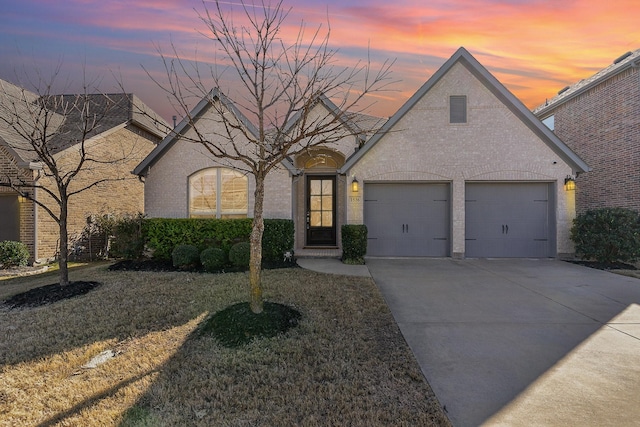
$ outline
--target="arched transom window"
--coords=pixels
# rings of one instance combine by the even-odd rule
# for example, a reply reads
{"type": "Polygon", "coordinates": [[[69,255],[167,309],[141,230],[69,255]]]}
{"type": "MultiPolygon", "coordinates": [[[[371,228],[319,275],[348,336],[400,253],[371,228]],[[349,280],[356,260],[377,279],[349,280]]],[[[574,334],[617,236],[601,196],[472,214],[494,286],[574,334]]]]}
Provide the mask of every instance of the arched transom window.
{"type": "Polygon", "coordinates": [[[196,218],[246,218],[248,209],[248,179],[244,174],[234,170],[225,168],[210,168],[194,173],[189,179],[189,217],[196,218]]]}

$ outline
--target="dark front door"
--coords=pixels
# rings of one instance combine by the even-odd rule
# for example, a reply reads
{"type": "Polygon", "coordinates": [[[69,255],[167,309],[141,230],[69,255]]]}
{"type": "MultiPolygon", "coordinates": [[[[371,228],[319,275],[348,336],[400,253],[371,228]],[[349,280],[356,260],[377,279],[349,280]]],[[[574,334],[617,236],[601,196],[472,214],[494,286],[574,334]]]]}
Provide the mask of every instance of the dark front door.
{"type": "Polygon", "coordinates": [[[307,192],[306,235],[307,245],[312,246],[336,246],[336,213],[335,209],[336,201],[336,183],[335,176],[307,176],[307,192]]]}

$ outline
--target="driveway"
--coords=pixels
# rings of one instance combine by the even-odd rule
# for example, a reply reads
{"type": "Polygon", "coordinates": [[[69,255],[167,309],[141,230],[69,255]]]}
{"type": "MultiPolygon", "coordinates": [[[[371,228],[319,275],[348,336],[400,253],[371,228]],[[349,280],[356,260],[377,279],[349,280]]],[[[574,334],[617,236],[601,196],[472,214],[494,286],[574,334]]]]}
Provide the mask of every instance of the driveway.
{"type": "Polygon", "coordinates": [[[427,259],[393,259],[367,258],[367,267],[386,300],[405,338],[416,356],[425,376],[456,427],[484,425],[493,426],[568,426],[621,426],[640,425],[640,280],[553,260],[427,259]]]}

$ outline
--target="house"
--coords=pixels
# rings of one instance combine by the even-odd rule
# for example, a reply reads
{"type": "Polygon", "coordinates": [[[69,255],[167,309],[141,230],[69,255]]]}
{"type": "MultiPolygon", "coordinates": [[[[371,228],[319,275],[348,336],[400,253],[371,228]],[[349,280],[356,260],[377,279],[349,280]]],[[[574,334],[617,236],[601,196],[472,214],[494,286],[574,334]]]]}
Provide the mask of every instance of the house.
{"type": "MultiPolygon", "coordinates": [[[[565,177],[588,171],[589,167],[500,83],[464,48],[460,48],[373,136],[364,139],[371,118],[363,120],[356,115],[345,115],[345,137],[334,144],[311,149],[283,162],[281,168],[268,175],[265,192],[264,214],[266,218],[289,218],[294,220],[296,231],[294,251],[299,254],[311,249],[328,254],[340,246],[340,228],[342,224],[366,224],[368,229],[368,256],[501,257],[554,257],[574,252],[568,233],[574,216],[573,193],[564,189],[565,177]]],[[[133,172],[145,179],[145,213],[152,217],[199,217],[205,212],[213,217],[251,216],[253,184],[239,165],[217,161],[199,145],[187,142],[178,137],[193,132],[184,120],[133,172]]],[[[206,134],[216,135],[216,110],[204,99],[191,113],[206,134]]],[[[340,114],[328,99],[316,104],[316,114],[340,114]]],[[[229,103],[229,109],[248,130],[253,126],[229,103]]]]}
{"type": "Polygon", "coordinates": [[[576,212],[583,212],[589,209],[605,207],[622,207],[640,210],[640,116],[640,49],[632,52],[628,52],[614,60],[611,64],[593,75],[559,91],[557,95],[535,109],[533,113],[551,128],[566,144],[592,167],[594,171],[576,178],[576,212]]]}
{"type": "MultiPolygon", "coordinates": [[[[60,106],[52,106],[48,114],[51,119],[49,143],[59,166],[66,161],[76,161],[82,140],[90,156],[97,161],[77,175],[70,192],[100,180],[105,181],[71,197],[68,218],[68,232],[71,246],[80,246],[90,215],[136,213],[143,211],[143,183],[131,177],[130,172],[169,131],[169,125],[133,94],[89,95],[84,105],[100,118],[99,126],[86,136],[81,135],[80,116],[75,112],[62,112],[60,106]],[[105,95],[110,99],[109,107],[105,101],[105,95]],[[111,161],[117,158],[126,160],[111,161]]],[[[9,187],[0,186],[0,240],[14,240],[26,243],[33,260],[40,262],[56,258],[59,250],[59,227],[45,209],[29,198],[34,198],[59,215],[59,208],[46,191],[51,190],[55,194],[55,183],[47,172],[48,167],[31,147],[6,121],[2,121],[0,127],[0,175],[6,184],[9,179],[23,182],[30,197],[22,197],[9,187]]],[[[0,79],[0,113],[6,118],[23,115],[20,122],[22,126],[30,126],[30,120],[26,115],[36,110],[35,104],[44,100],[37,95],[0,79]]],[[[78,95],[62,95],[57,100],[73,102],[78,95]]],[[[41,130],[36,125],[32,130],[41,130]]]]}

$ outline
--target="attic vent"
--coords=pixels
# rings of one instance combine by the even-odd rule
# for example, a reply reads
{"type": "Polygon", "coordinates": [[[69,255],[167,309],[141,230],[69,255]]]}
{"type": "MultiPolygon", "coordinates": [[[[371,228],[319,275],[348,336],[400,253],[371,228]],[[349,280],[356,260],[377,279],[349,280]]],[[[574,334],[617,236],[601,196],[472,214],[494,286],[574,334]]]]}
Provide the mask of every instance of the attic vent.
{"type": "Polygon", "coordinates": [[[631,53],[633,52],[629,51],[617,58],[613,61],[613,64],[617,64],[627,58],[633,54],[631,53]]]}
{"type": "Polygon", "coordinates": [[[558,95],[559,95],[567,91],[570,87],[571,86],[567,86],[563,88],[559,91],[558,90],[558,95]]]}

